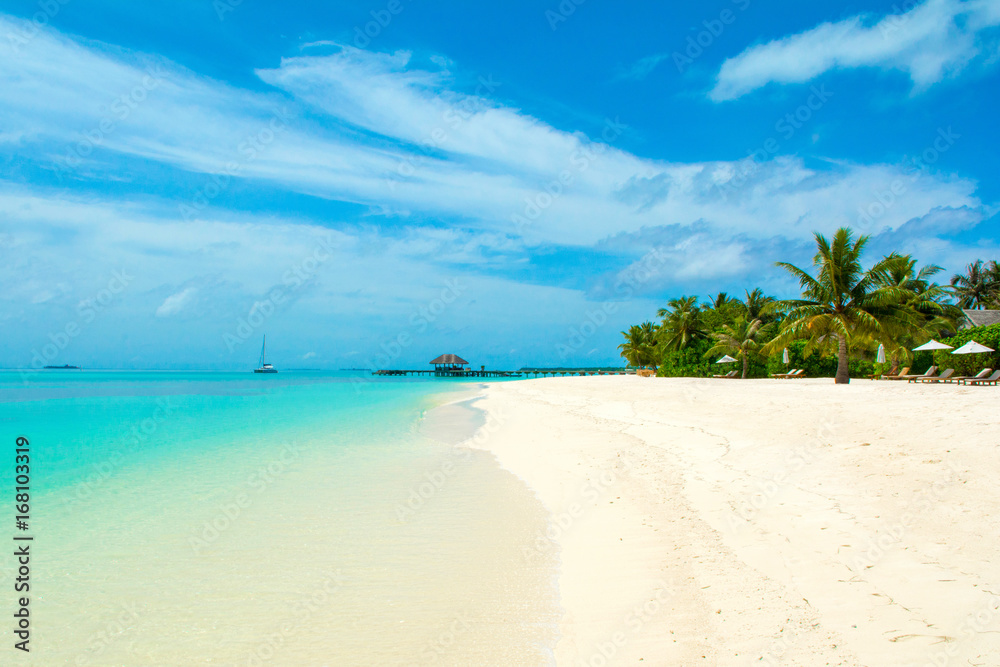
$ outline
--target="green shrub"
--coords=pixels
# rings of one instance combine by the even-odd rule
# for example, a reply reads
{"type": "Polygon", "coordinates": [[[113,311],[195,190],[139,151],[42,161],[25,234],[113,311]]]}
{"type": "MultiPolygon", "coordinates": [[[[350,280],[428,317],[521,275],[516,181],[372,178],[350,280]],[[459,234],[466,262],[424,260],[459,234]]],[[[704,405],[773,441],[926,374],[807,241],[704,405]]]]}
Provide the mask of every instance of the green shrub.
{"type": "MultiPolygon", "coordinates": [[[[657,375],[661,377],[707,377],[722,372],[718,370],[722,365],[717,366],[711,363],[713,361],[704,358],[704,354],[712,347],[713,342],[708,340],[699,340],[691,343],[684,349],[677,351],[669,351],[664,353],[658,371],[657,375]]],[[[726,365],[727,371],[732,369],[730,365],[726,365]]]]}
{"type": "MultiPolygon", "coordinates": [[[[990,367],[994,369],[1000,369],[1000,352],[963,355],[955,355],[949,350],[942,350],[933,352],[933,363],[942,370],[954,367],[956,376],[969,375],[976,375],[983,367],[990,367]]],[[[970,328],[959,331],[954,337],[941,341],[956,348],[972,340],[995,350],[1000,350],[1000,323],[987,326],[970,328]]]]}
{"type": "MultiPolygon", "coordinates": [[[[690,344],[683,350],[664,353],[657,375],[661,377],[708,377],[736,370],[742,375],[742,358],[731,364],[715,364],[716,358],[708,358],[704,356],[715,343],[711,340],[699,340],[690,344]]],[[[747,378],[762,377],[767,377],[767,359],[751,359],[748,369],[747,378]]]]}
{"type": "MultiPolygon", "coordinates": [[[[803,351],[806,345],[806,341],[793,341],[788,347],[791,362],[787,365],[782,362],[783,356],[782,352],[778,352],[767,360],[766,372],[769,374],[786,373],[795,368],[804,369],[804,375],[808,377],[818,377],[831,378],[835,377],[838,363],[837,355],[822,356],[816,352],[805,358],[803,351]]],[[[875,372],[875,364],[870,360],[852,356],[849,360],[849,370],[851,378],[867,377],[875,372]]]]}

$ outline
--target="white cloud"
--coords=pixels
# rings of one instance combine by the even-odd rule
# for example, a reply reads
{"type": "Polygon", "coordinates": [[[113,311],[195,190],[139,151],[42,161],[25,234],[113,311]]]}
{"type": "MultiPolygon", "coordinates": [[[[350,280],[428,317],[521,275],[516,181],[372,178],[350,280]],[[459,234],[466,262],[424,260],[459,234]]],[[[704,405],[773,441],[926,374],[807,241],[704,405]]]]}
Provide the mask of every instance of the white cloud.
{"type": "Polygon", "coordinates": [[[888,15],[877,20],[867,15],[859,15],[834,23],[825,23],[804,32],[752,47],[723,63],[710,96],[715,101],[732,100],[771,83],[803,83],[833,69],[842,68],[875,67],[902,71],[910,76],[916,91],[920,91],[958,72],[984,51],[982,32],[1000,26],[1000,0],[928,0],[906,12],[888,15]]]}
{"type": "MultiPolygon", "coordinates": [[[[638,157],[612,145],[625,130],[608,125],[607,143],[594,143],[578,133],[561,130],[491,98],[489,88],[502,91],[502,84],[484,76],[478,92],[458,93],[448,71],[415,67],[409,53],[380,54],[341,46],[333,55],[287,58],[277,68],[258,71],[260,78],[283,92],[262,93],[243,90],[196,75],[174,64],[102,51],[97,44],[83,45],[45,29],[17,54],[0,52],[0,80],[5,114],[24,131],[25,151],[64,155],[109,117],[109,104],[141,85],[152,66],[160,82],[100,139],[101,158],[77,154],[90,178],[103,179],[118,173],[106,152],[152,160],[205,175],[205,186],[230,163],[238,165],[238,178],[260,180],[293,192],[363,204],[379,210],[412,212],[415,218],[457,219],[493,243],[504,244],[519,236],[528,244],[591,245],[608,236],[666,224],[689,226],[704,220],[720,235],[808,237],[809,232],[856,219],[858,210],[905,172],[890,165],[832,165],[821,171],[806,167],[800,158],[782,158],[756,165],[753,177],[739,187],[733,187],[742,162],[672,163],[638,157]],[[274,131],[265,145],[253,150],[248,138],[274,131]]],[[[937,207],[980,208],[974,181],[927,174],[878,222],[892,229],[937,207]]],[[[151,249],[170,233],[162,226],[139,225],[122,231],[151,249]]],[[[459,262],[482,251],[421,233],[420,244],[437,243],[459,262]]],[[[183,235],[194,251],[207,229],[188,227],[183,235]]],[[[223,214],[210,206],[197,210],[199,219],[216,219],[223,214]]],[[[199,192],[179,202],[194,207],[199,192]]],[[[0,17],[0,34],[14,20],[0,17]]]]}
{"type": "MultiPolygon", "coordinates": [[[[17,54],[0,41],[0,86],[4,91],[2,110],[23,133],[22,148],[39,159],[64,154],[108,117],[110,103],[140,86],[151,66],[161,81],[100,139],[101,159],[78,155],[94,179],[119,173],[106,152],[157,161],[204,175],[205,183],[236,160],[240,178],[259,180],[290,191],[368,205],[374,210],[412,212],[412,219],[461,220],[461,230],[396,224],[397,238],[380,238],[378,234],[341,234],[344,244],[375,244],[411,261],[496,262],[535,244],[592,245],[608,237],[666,225],[703,229],[718,241],[712,250],[730,259],[728,266],[743,266],[740,245],[725,245],[730,238],[809,240],[812,232],[858,222],[859,213],[902,178],[907,193],[873,221],[877,228],[895,229],[932,211],[961,209],[982,220],[985,215],[974,180],[927,171],[914,175],[899,165],[839,163],[810,168],[798,157],[783,157],[756,164],[745,178],[745,161],[674,163],[640,157],[615,147],[616,133],[605,137],[612,145],[592,142],[580,134],[556,128],[490,97],[504,85],[485,76],[478,92],[457,92],[451,74],[439,67],[417,68],[409,53],[380,54],[341,46],[333,55],[289,58],[257,75],[280,91],[253,92],[208,79],[176,65],[76,41],[45,29],[17,54]],[[283,119],[273,140],[247,157],[247,140],[268,129],[278,109],[283,119]],[[514,215],[528,222],[515,227],[514,215]]],[[[169,250],[161,265],[182,265],[181,280],[205,274],[198,262],[184,262],[180,257],[200,257],[211,247],[237,282],[255,286],[273,264],[271,252],[290,263],[301,250],[296,233],[308,240],[323,229],[309,221],[239,221],[211,206],[199,210],[199,225],[183,223],[175,202],[155,202],[156,212],[130,210],[130,203],[75,202],[17,191],[0,196],[0,212],[24,205],[42,223],[21,231],[20,240],[43,237],[51,245],[61,237],[92,240],[99,228],[112,227],[123,243],[147,252],[169,250]],[[113,209],[100,226],[94,210],[113,209]],[[275,238],[253,227],[262,224],[275,238]]],[[[967,3],[966,30],[993,24],[995,1],[967,3]]],[[[937,1],[914,9],[897,31],[923,34],[927,8],[951,4],[937,1]]],[[[67,256],[67,271],[93,261],[115,264],[95,242],[92,253],[67,256]]],[[[696,264],[683,261],[677,273],[693,274],[696,264]]],[[[16,20],[0,17],[0,35],[16,20]]]]}
{"type": "Polygon", "coordinates": [[[192,287],[171,295],[167,297],[154,313],[158,317],[168,317],[177,314],[190,304],[198,290],[192,287]]]}

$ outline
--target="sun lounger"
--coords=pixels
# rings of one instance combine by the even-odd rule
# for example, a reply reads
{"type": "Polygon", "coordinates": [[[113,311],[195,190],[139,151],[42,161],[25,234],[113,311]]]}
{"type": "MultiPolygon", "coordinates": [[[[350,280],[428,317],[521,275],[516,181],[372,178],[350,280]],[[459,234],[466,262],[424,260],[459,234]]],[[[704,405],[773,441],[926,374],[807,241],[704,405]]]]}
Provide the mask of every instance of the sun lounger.
{"type": "Polygon", "coordinates": [[[975,385],[997,385],[1000,380],[1000,370],[996,370],[991,376],[984,378],[980,378],[961,380],[958,384],[975,385]]]}
{"type": "Polygon", "coordinates": [[[976,376],[953,376],[945,380],[946,383],[959,383],[960,381],[967,380],[984,379],[994,370],[991,368],[984,368],[976,376]]]}
{"type": "Polygon", "coordinates": [[[733,370],[728,373],[719,375],[712,375],[713,378],[725,379],[732,378],[736,376],[738,372],[737,370],[733,370]]]}
{"type": "Polygon", "coordinates": [[[880,376],[875,375],[871,376],[874,379],[887,379],[889,380],[896,379],[902,376],[906,376],[911,368],[909,367],[905,367],[899,371],[895,374],[884,374],[880,376]]]}
{"type": "Polygon", "coordinates": [[[946,369],[940,376],[924,378],[911,379],[910,382],[931,383],[945,382],[954,374],[954,369],[946,369]]]}
{"type": "Polygon", "coordinates": [[[772,374],[771,377],[777,379],[785,379],[796,376],[800,375],[805,371],[802,369],[794,369],[788,373],[772,374]]]}
{"type": "Polygon", "coordinates": [[[936,374],[937,370],[937,366],[931,366],[924,374],[912,375],[886,376],[886,379],[893,380],[910,380],[916,378],[923,378],[932,377],[936,374]]]}

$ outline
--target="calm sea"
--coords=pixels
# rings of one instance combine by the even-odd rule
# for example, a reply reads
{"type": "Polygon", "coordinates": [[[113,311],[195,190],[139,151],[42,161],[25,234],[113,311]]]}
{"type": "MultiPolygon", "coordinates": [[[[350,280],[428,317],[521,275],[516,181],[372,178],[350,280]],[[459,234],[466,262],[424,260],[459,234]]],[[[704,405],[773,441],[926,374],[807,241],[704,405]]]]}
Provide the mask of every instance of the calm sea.
{"type": "MultiPolygon", "coordinates": [[[[523,555],[547,521],[541,506],[519,480],[499,468],[490,455],[458,445],[477,427],[475,412],[435,407],[474,394],[476,384],[444,380],[374,379],[362,373],[286,372],[270,376],[247,373],[193,372],[0,371],[0,422],[6,455],[0,456],[0,495],[6,507],[0,540],[31,534],[31,654],[13,651],[13,623],[0,624],[5,665],[548,665],[555,632],[554,560],[523,555]],[[31,453],[31,507],[28,531],[14,527],[14,449],[19,434],[29,438],[31,453]]],[[[4,582],[0,614],[13,618],[15,562],[12,547],[0,559],[4,582]]]]}

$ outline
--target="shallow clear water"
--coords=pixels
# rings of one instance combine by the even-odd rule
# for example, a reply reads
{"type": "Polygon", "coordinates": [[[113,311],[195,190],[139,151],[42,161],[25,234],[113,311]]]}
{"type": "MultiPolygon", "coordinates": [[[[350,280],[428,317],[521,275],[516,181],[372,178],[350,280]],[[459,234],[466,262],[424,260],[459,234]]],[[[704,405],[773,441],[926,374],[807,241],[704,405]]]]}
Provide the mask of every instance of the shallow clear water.
{"type": "MultiPolygon", "coordinates": [[[[520,481],[499,468],[491,456],[452,444],[460,440],[455,424],[420,429],[425,411],[475,385],[439,380],[372,379],[360,373],[289,372],[267,377],[244,373],[0,372],[0,430],[10,456],[0,471],[0,497],[12,499],[14,442],[17,434],[30,438],[32,455],[32,652],[13,664],[140,665],[546,665],[556,617],[552,587],[554,562],[524,559],[522,550],[544,526],[545,512],[520,481]]],[[[10,582],[15,559],[0,557],[3,578],[10,582]]],[[[1,625],[2,641],[14,643],[9,624],[1,625]]],[[[7,539],[15,534],[11,501],[7,539]]],[[[0,601],[13,609],[13,592],[0,601]]]]}

